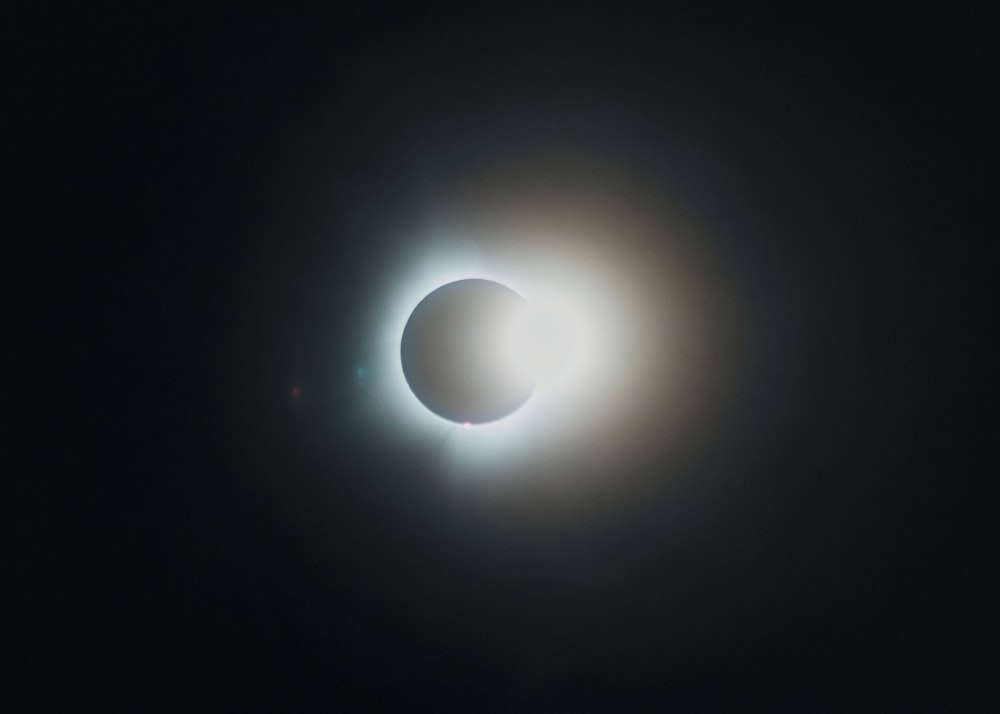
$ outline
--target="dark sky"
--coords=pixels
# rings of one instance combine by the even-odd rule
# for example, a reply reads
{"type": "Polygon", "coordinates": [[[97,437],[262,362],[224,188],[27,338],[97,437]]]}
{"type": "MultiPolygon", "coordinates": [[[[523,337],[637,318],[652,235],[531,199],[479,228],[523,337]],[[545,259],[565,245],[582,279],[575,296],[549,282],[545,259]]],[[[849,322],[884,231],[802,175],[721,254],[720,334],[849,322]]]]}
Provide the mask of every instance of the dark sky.
{"type": "Polygon", "coordinates": [[[987,227],[996,200],[995,67],[986,15],[906,3],[731,11],[680,3],[638,13],[624,8],[476,2],[445,8],[326,3],[312,11],[207,2],[36,9],[13,44],[12,135],[28,160],[14,177],[30,255],[13,284],[30,298],[23,385],[27,486],[14,533],[20,547],[12,575],[16,712],[62,703],[77,711],[986,711],[1000,672],[995,611],[997,556],[987,537],[997,513],[997,410],[989,370],[997,354],[988,297],[1000,266],[987,227]],[[498,161],[570,154],[617,166],[668,195],[704,225],[746,316],[730,404],[705,452],[680,473],[653,459],[644,478],[669,484],[638,501],[579,521],[517,521],[456,499],[436,480],[433,447],[389,438],[362,414],[368,394],[355,369],[365,364],[371,311],[428,208],[498,161]]]}

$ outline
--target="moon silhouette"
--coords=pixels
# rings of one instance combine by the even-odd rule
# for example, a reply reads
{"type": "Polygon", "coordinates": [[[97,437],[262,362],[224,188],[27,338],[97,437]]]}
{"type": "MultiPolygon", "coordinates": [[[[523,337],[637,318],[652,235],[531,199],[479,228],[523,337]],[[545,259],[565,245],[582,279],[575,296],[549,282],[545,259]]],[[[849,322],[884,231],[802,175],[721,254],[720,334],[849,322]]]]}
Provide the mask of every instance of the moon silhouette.
{"type": "Polygon", "coordinates": [[[519,368],[511,353],[514,334],[527,305],[523,297],[500,283],[483,279],[467,279],[446,284],[427,295],[412,312],[403,331],[400,351],[403,373],[412,392],[428,410],[450,421],[467,425],[487,423],[507,416],[522,406],[533,393],[534,379],[519,368]]]}

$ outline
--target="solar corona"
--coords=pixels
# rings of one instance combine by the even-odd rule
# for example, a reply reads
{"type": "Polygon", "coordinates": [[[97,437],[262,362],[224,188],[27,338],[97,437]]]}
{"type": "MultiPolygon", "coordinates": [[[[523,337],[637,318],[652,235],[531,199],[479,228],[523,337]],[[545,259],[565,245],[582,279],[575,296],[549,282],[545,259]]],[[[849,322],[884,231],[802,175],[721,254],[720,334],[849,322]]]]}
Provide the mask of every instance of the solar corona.
{"type": "Polygon", "coordinates": [[[466,199],[413,232],[387,276],[382,310],[372,342],[370,409],[384,433],[395,434],[401,448],[425,449],[441,474],[464,487],[539,494],[552,501],[593,503],[615,493],[636,492],[622,474],[649,458],[667,458],[681,462],[707,440],[724,391],[735,315],[723,275],[707,249],[704,232],[670,202],[614,171],[588,173],[531,169],[516,175],[491,175],[467,191],[466,199]]]}

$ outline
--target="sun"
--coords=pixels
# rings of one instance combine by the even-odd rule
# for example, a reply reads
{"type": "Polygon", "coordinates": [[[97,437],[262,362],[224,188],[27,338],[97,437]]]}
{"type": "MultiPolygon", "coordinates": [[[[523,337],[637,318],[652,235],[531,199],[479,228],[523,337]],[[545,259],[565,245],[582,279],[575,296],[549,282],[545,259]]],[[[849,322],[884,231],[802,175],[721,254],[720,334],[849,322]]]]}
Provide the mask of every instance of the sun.
{"type": "Polygon", "coordinates": [[[714,418],[723,404],[736,342],[736,302],[698,224],[656,192],[614,172],[590,174],[559,168],[496,176],[471,189],[460,207],[414,234],[387,274],[381,313],[374,324],[368,409],[386,440],[407,448],[432,450],[439,471],[458,484],[501,484],[510,492],[545,494],[544,500],[593,504],[636,489],[630,486],[637,465],[650,462],[682,464],[706,444],[714,418]],[[404,332],[417,306],[442,287],[464,281],[490,281],[522,297],[524,305],[496,348],[506,374],[516,374],[531,382],[530,396],[518,407],[484,420],[427,408],[408,383],[401,354],[404,332]]]}

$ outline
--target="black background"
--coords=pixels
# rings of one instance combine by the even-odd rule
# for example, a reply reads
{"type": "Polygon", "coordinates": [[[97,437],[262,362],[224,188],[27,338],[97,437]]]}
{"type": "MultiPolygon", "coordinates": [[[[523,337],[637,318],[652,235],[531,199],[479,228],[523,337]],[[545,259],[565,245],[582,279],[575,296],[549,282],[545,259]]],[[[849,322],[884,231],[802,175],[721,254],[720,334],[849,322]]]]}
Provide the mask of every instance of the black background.
{"type": "Polygon", "coordinates": [[[331,4],[310,11],[227,3],[35,8],[12,28],[9,140],[26,161],[10,172],[25,258],[12,259],[13,314],[26,315],[14,350],[30,358],[11,380],[28,398],[12,419],[27,431],[10,453],[26,485],[17,492],[11,579],[14,712],[66,703],[74,710],[395,710],[630,711],[987,710],[998,668],[994,609],[997,557],[986,537],[996,513],[996,406],[991,393],[994,319],[987,307],[998,254],[986,228],[995,194],[995,72],[987,14],[910,4],[721,10],[697,2],[644,9],[473,2],[458,6],[331,4]],[[579,522],[517,523],[460,503],[435,483],[432,449],[395,442],[358,413],[370,394],[355,370],[366,363],[371,316],[410,227],[453,188],[504,158],[562,153],[609,162],[659,187],[704,223],[748,316],[736,398],[703,458],[641,502],[579,522]]]}

